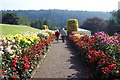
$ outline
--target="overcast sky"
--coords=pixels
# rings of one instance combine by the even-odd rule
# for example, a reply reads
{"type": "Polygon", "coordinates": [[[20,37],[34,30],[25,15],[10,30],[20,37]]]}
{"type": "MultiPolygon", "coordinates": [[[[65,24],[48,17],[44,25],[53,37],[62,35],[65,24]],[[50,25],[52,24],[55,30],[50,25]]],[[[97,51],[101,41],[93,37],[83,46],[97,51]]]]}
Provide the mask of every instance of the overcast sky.
{"type": "Polygon", "coordinates": [[[0,0],[0,10],[33,10],[48,9],[62,9],[67,10],[65,9],[72,10],[77,10],[92,11],[105,11],[103,12],[117,10],[118,8],[118,3],[120,0],[0,0]]]}

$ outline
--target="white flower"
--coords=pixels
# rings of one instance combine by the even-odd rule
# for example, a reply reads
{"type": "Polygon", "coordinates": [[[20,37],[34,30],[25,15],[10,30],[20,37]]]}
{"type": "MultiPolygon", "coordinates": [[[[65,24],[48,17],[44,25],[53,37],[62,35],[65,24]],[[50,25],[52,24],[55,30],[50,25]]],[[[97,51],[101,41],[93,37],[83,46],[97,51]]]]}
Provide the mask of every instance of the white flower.
{"type": "Polygon", "coordinates": [[[11,46],[7,46],[9,47],[6,47],[6,52],[9,52],[11,50],[11,46]]]}
{"type": "Polygon", "coordinates": [[[13,50],[11,49],[12,45],[11,45],[6,48],[6,52],[11,53],[9,54],[13,54],[15,50],[13,50]]]}
{"type": "Polygon", "coordinates": [[[9,53],[12,54],[14,53],[14,50],[10,50],[9,53]]]}
{"type": "Polygon", "coordinates": [[[0,46],[0,51],[4,50],[3,49],[3,46],[0,46]]]}
{"type": "Polygon", "coordinates": [[[2,51],[0,51],[0,55],[3,54],[5,53],[2,51]]]}
{"type": "Polygon", "coordinates": [[[8,41],[8,45],[12,44],[10,43],[12,42],[8,41]]]}
{"type": "Polygon", "coordinates": [[[44,31],[43,35],[49,37],[49,34],[45,32],[44,31]]]}

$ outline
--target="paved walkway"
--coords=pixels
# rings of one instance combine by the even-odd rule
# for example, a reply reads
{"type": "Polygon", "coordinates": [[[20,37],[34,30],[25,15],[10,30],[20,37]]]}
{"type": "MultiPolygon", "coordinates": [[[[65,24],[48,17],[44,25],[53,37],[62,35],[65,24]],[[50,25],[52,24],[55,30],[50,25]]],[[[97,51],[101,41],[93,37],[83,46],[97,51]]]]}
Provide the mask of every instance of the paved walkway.
{"type": "Polygon", "coordinates": [[[33,78],[93,78],[92,74],[90,72],[86,66],[84,66],[84,64],[80,61],[79,56],[78,56],[76,51],[72,49],[73,48],[66,43],[59,42],[59,43],[54,42],[54,43],[51,47],[46,57],[40,66],[37,71],[34,75],[33,78]]]}

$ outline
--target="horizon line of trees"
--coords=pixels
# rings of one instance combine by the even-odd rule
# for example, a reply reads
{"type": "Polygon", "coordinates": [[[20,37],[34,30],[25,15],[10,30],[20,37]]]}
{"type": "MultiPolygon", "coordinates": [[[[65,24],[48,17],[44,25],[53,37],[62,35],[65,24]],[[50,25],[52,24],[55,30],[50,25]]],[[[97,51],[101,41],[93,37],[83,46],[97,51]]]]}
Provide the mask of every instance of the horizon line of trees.
{"type": "MultiPolygon", "coordinates": [[[[112,16],[109,20],[105,20],[99,17],[94,17],[88,18],[82,22],[84,23],[79,26],[79,27],[90,30],[90,32],[91,30],[93,35],[94,33],[100,31],[104,31],[110,35],[112,35],[116,32],[120,33],[120,10],[116,11],[111,12],[112,16]]],[[[3,11],[2,16],[2,21],[0,21],[0,23],[7,24],[12,24],[23,25],[27,25],[35,28],[42,29],[42,25],[48,25],[49,27],[49,29],[56,29],[61,27],[56,27],[51,21],[44,18],[45,19],[39,20],[41,19],[34,21],[31,22],[28,18],[28,17],[23,16],[19,16],[15,13],[4,13],[3,11]]]]}
{"type": "Polygon", "coordinates": [[[2,21],[0,21],[0,23],[4,24],[8,24],[19,25],[25,25],[30,26],[35,28],[42,29],[42,25],[48,25],[49,27],[49,29],[56,29],[56,27],[52,25],[52,23],[48,20],[45,19],[45,18],[42,20],[38,20],[31,22],[27,17],[23,16],[19,16],[15,13],[0,13],[0,14],[2,17],[2,21]]]}
{"type": "Polygon", "coordinates": [[[13,12],[17,14],[19,16],[24,16],[28,18],[30,22],[34,22],[38,20],[42,21],[41,22],[41,23],[45,23],[43,21],[46,19],[49,24],[53,25],[51,26],[62,28],[67,25],[67,23],[66,25],[68,19],[73,18],[77,19],[79,21],[79,25],[81,25],[85,19],[88,19],[86,18],[97,16],[107,20],[109,19],[110,16],[111,18],[111,14],[107,12],[101,12],[87,11],[74,11],[62,10],[58,10],[54,9],[56,10],[52,9],[54,10],[9,10],[3,11],[1,12],[8,13],[13,13],[13,12]]]}

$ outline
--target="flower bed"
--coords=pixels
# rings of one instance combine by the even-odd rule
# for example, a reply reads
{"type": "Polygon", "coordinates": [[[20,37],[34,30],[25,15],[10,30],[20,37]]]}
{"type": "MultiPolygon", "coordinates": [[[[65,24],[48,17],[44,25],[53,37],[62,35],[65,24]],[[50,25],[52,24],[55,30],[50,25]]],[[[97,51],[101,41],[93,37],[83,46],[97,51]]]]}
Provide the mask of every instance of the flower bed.
{"type": "Polygon", "coordinates": [[[103,32],[100,32],[96,33],[92,36],[82,35],[84,34],[80,34],[74,33],[76,34],[70,34],[69,37],[69,41],[71,41],[76,47],[82,56],[82,57],[87,64],[87,65],[91,66],[93,72],[94,71],[97,79],[98,78],[120,78],[120,42],[119,44],[120,38],[120,34],[115,33],[115,35],[111,36],[108,35],[103,32]]]}
{"type": "Polygon", "coordinates": [[[40,60],[44,57],[45,54],[55,37],[53,33],[50,31],[42,31],[38,33],[26,34],[28,35],[17,34],[13,36],[6,36],[5,38],[1,39],[0,40],[0,54],[2,54],[2,78],[5,79],[18,79],[16,78],[23,79],[27,79],[31,77],[32,73],[36,68],[39,64],[40,60]]]}

